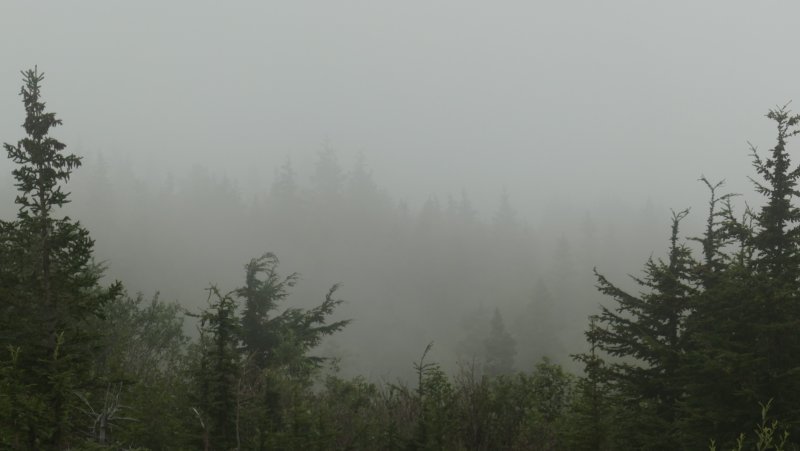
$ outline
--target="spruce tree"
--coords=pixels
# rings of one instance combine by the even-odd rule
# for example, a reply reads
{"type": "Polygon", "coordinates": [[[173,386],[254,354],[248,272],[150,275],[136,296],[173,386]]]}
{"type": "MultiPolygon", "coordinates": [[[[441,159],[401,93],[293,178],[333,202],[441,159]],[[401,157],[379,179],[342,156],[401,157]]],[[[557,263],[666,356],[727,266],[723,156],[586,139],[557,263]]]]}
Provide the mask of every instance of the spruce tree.
{"type": "MultiPolygon", "coordinates": [[[[728,256],[719,251],[712,277],[704,278],[705,290],[694,303],[692,315],[688,323],[692,343],[688,355],[687,377],[686,432],[696,445],[709,438],[728,439],[758,421],[758,406],[772,400],[771,412],[796,434],[800,431],[800,340],[797,333],[800,322],[800,227],[800,211],[794,204],[800,167],[792,167],[787,148],[788,140],[799,133],[800,115],[792,115],[786,107],[771,110],[766,116],[775,123],[777,134],[776,144],[764,159],[751,144],[753,165],[760,180],[752,179],[757,192],[765,198],[764,206],[757,210],[747,209],[742,219],[735,218],[729,205],[722,210],[724,221],[718,229],[718,243],[705,242],[713,249],[729,244],[735,245],[728,256]]],[[[706,267],[714,264],[706,255],[706,267]]]]}
{"type": "Polygon", "coordinates": [[[284,278],[277,273],[278,259],[273,253],[267,253],[245,264],[245,286],[226,294],[220,293],[216,287],[209,288],[211,305],[199,317],[201,321],[201,339],[194,371],[196,412],[203,434],[204,446],[216,449],[246,448],[251,449],[282,449],[289,446],[285,440],[302,433],[298,430],[286,430],[307,422],[305,411],[294,409],[299,393],[308,388],[311,376],[324,359],[308,354],[323,338],[344,328],[350,320],[328,321],[335,308],[344,301],[333,298],[338,286],[331,287],[321,304],[311,309],[289,308],[277,313],[280,302],[286,299],[299,276],[295,272],[284,278]]]}
{"type": "Polygon", "coordinates": [[[754,330],[756,340],[754,344],[755,352],[763,358],[763,365],[759,365],[759,383],[764,385],[757,388],[763,404],[774,398],[772,412],[794,428],[800,428],[800,338],[797,332],[800,325],[800,210],[792,201],[800,194],[797,190],[800,166],[792,167],[786,144],[788,139],[799,133],[800,115],[794,115],[786,108],[769,111],[767,117],[774,121],[777,129],[777,142],[767,159],[762,160],[753,148],[754,167],[765,183],[755,182],[757,191],[765,197],[767,201],[754,218],[756,228],[753,236],[754,258],[754,270],[759,291],[751,301],[757,302],[754,330]]]}
{"type": "Polygon", "coordinates": [[[284,301],[289,294],[289,289],[294,287],[299,277],[298,273],[293,273],[284,278],[277,273],[278,259],[273,253],[267,253],[259,258],[251,260],[245,267],[245,285],[236,291],[237,296],[244,302],[241,331],[244,349],[252,355],[253,362],[260,368],[266,368],[270,362],[276,363],[274,353],[279,344],[282,337],[279,316],[275,312],[280,302],[284,301]]]}
{"type": "Polygon", "coordinates": [[[210,445],[214,449],[227,449],[238,448],[237,426],[238,384],[241,372],[242,355],[241,342],[241,327],[237,313],[237,305],[231,294],[223,294],[214,285],[208,289],[210,306],[200,316],[200,360],[197,374],[200,410],[198,414],[206,447],[210,445]]]}
{"type": "MultiPolygon", "coordinates": [[[[677,442],[675,428],[682,391],[682,356],[685,346],[685,323],[692,297],[696,291],[693,273],[695,263],[688,248],[679,242],[679,224],[689,211],[673,212],[668,260],[649,259],[644,268],[644,276],[633,280],[644,290],[639,296],[628,293],[597,273],[599,291],[614,299],[616,304],[614,308],[602,307],[595,324],[587,333],[589,340],[600,350],[613,358],[603,370],[604,380],[624,404],[621,411],[627,417],[618,419],[631,425],[630,443],[626,445],[638,448],[656,443],[655,449],[675,449],[677,442]]],[[[586,362],[595,362],[594,356],[583,356],[579,358],[586,362]]]]}
{"type": "Polygon", "coordinates": [[[346,177],[341,168],[336,152],[326,143],[324,149],[318,153],[318,157],[316,161],[312,178],[313,185],[316,193],[324,199],[329,200],[337,197],[342,194],[342,190],[346,177]]]}
{"type": "Polygon", "coordinates": [[[608,381],[604,376],[606,368],[605,362],[598,354],[595,331],[597,318],[591,315],[589,329],[586,334],[590,347],[589,352],[576,355],[572,357],[584,365],[584,376],[579,379],[576,384],[576,395],[572,411],[572,427],[570,431],[569,438],[572,449],[599,451],[609,449],[609,389],[608,381]]]}
{"type": "Polygon", "coordinates": [[[3,144],[8,156],[18,166],[13,172],[18,192],[15,201],[19,206],[17,219],[0,225],[0,279],[2,283],[0,319],[0,344],[6,354],[2,363],[14,367],[10,377],[16,378],[11,417],[4,422],[0,435],[11,438],[16,447],[62,449],[76,443],[81,434],[76,430],[80,422],[77,394],[91,390],[94,378],[91,372],[93,350],[98,343],[97,332],[89,329],[87,321],[98,316],[105,301],[119,293],[119,283],[108,290],[100,289],[98,282],[102,272],[92,262],[93,240],[79,222],[58,214],[58,209],[69,202],[69,194],[61,189],[81,162],[79,157],[65,152],[65,145],[50,135],[51,130],[62,123],[54,114],[46,111],[41,96],[41,84],[45,75],[34,69],[23,72],[24,85],[21,90],[26,116],[23,126],[27,136],[14,145],[3,144]]]}
{"type": "Polygon", "coordinates": [[[484,340],[485,354],[485,371],[488,376],[495,376],[509,374],[513,371],[516,352],[516,343],[512,336],[507,331],[500,311],[496,307],[491,322],[491,326],[488,337],[484,340]]]}
{"type": "Polygon", "coordinates": [[[274,181],[271,188],[271,194],[281,201],[287,203],[295,201],[298,190],[296,179],[296,173],[293,167],[291,159],[287,157],[285,162],[276,173],[274,181]]]}
{"type": "Polygon", "coordinates": [[[319,344],[324,337],[341,330],[348,324],[350,320],[343,320],[327,323],[328,318],[342,301],[334,298],[338,285],[332,286],[322,303],[318,306],[307,310],[295,308],[289,308],[280,313],[275,312],[279,305],[289,294],[288,290],[295,285],[299,275],[295,272],[284,278],[277,273],[278,259],[273,253],[266,253],[260,257],[252,260],[245,266],[246,274],[245,285],[234,292],[244,304],[243,314],[241,319],[243,344],[246,350],[253,355],[254,361],[260,368],[286,366],[298,371],[315,368],[322,360],[308,355],[308,351],[319,344]]]}

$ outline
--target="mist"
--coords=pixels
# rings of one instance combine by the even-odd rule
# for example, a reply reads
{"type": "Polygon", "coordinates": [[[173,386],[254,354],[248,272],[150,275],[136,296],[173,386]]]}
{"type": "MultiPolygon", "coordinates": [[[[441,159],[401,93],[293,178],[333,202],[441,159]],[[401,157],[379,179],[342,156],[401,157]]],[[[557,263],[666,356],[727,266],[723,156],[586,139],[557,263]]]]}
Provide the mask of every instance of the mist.
{"type": "MultiPolygon", "coordinates": [[[[55,134],[85,160],[68,185],[74,199],[66,211],[90,229],[108,280],[120,279],[130,292],[156,293],[196,312],[205,306],[209,283],[229,289],[242,285],[244,263],[268,251],[278,254],[282,274],[302,274],[288,304],[306,306],[318,303],[332,283],[343,283],[338,295],[346,301],[336,317],[354,319],[346,330],[325,342],[317,352],[340,358],[343,372],[387,380],[409,376],[410,364],[432,340],[437,359],[450,370],[475,357],[497,308],[518,345],[517,368],[529,369],[544,355],[566,366],[574,365],[569,355],[584,351],[587,319],[605,299],[595,290],[594,268],[623,285],[650,256],[662,257],[668,243],[670,210],[693,209],[680,235],[699,236],[708,192],[698,179],[725,180],[727,192],[751,193],[748,141],[766,149],[774,143],[772,124],[762,118],[768,109],[796,98],[798,61],[787,52],[800,4],[736,2],[508,2],[290,2],[127,2],[35,3],[11,1],[0,4],[0,138],[13,143],[20,137],[19,70],[36,65],[47,74],[45,89],[48,106],[65,121],[55,134]]],[[[14,216],[10,161],[0,162],[7,200],[0,207],[3,217],[14,216]]],[[[759,202],[748,193],[741,201],[759,202]]]]}

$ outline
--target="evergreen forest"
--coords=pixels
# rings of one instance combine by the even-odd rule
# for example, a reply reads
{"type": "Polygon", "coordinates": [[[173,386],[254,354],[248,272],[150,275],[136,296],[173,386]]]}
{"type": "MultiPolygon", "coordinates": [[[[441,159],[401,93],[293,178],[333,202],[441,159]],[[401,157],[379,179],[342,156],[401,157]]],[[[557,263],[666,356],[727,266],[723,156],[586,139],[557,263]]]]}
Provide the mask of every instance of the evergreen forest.
{"type": "Polygon", "coordinates": [[[633,234],[603,227],[603,219],[580,215],[573,230],[532,226],[520,218],[504,190],[490,222],[481,220],[466,191],[442,201],[432,196],[417,212],[395,200],[374,180],[363,154],[350,171],[341,168],[335,150],[328,146],[318,153],[309,185],[303,185],[291,159],[277,169],[269,191],[246,199],[232,182],[196,167],[185,181],[168,178],[154,188],[126,171],[115,172],[101,159],[89,163],[54,136],[63,122],[44,104],[44,73],[34,69],[22,72],[22,135],[4,144],[16,192],[4,192],[0,237],[0,449],[26,450],[781,450],[800,449],[800,207],[797,203],[800,166],[792,163],[789,149],[800,128],[800,117],[784,105],[766,113],[776,139],[767,150],[750,147],[754,206],[727,190],[724,181],[699,178],[707,193],[702,212],[675,209],[662,225],[649,210],[630,215],[629,227],[643,229],[664,246],[648,255],[631,255],[633,234]],[[319,280],[322,273],[335,275],[339,280],[319,280]]]}

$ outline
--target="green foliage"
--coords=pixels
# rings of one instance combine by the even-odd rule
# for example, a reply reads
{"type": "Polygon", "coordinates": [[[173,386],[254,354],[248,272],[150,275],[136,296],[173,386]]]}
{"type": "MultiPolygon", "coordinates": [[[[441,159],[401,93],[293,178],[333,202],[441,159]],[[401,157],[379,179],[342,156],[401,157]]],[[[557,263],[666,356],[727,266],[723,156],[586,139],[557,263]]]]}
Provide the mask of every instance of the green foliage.
{"type": "Polygon", "coordinates": [[[223,295],[214,285],[209,290],[209,308],[200,314],[200,340],[193,354],[193,381],[192,406],[199,428],[197,446],[219,449],[241,448],[250,449],[293,449],[320,439],[325,432],[315,428],[311,407],[314,398],[310,392],[312,378],[325,360],[308,354],[324,337],[340,330],[348,324],[348,320],[328,322],[336,307],[344,301],[333,298],[339,285],[332,286],[321,304],[311,309],[288,308],[277,314],[278,305],[287,298],[298,277],[296,272],[283,279],[277,272],[278,258],[273,254],[267,253],[245,265],[245,286],[223,295]],[[238,314],[241,304],[244,312],[238,314]]]}
{"type": "Polygon", "coordinates": [[[107,383],[89,399],[93,422],[102,415],[115,414],[118,420],[107,422],[105,443],[141,447],[148,449],[179,449],[186,446],[194,418],[189,416],[189,386],[185,383],[189,375],[187,348],[190,340],[183,332],[183,311],[177,303],[165,303],[156,295],[147,300],[139,293],[136,297],[122,296],[105,305],[102,321],[97,324],[104,329],[103,344],[97,358],[97,371],[103,375],[107,383]]]}
{"type": "Polygon", "coordinates": [[[415,402],[417,412],[417,422],[416,429],[413,439],[409,445],[409,449],[442,449],[443,445],[451,441],[448,436],[453,430],[454,423],[450,411],[453,391],[447,377],[436,362],[426,362],[425,360],[432,347],[433,343],[429,343],[418,362],[413,363],[417,376],[417,386],[415,402]]]}
{"type": "Polygon", "coordinates": [[[800,117],[792,115],[785,107],[770,111],[767,117],[774,121],[777,129],[777,141],[768,158],[762,159],[752,145],[753,165],[762,181],[753,180],[757,192],[764,196],[765,202],[759,211],[747,209],[741,219],[735,217],[729,205],[722,212],[722,220],[717,229],[719,242],[736,244],[727,256],[722,249],[716,250],[717,266],[704,282],[705,290],[693,300],[693,313],[687,323],[690,347],[687,354],[685,416],[682,428],[691,443],[699,444],[705,436],[732,437],[745,426],[757,420],[748,407],[775,398],[772,408],[775,414],[785,419],[787,427],[794,431],[800,423],[800,382],[796,376],[800,368],[800,340],[796,333],[800,321],[798,249],[800,234],[797,224],[800,216],[792,201],[797,192],[795,188],[800,168],[792,168],[786,147],[787,141],[798,133],[797,126],[800,117]]]}
{"type": "Polygon", "coordinates": [[[3,144],[8,156],[17,166],[13,173],[18,191],[15,201],[19,206],[17,220],[0,224],[0,283],[0,331],[0,347],[9,353],[0,357],[4,385],[15,390],[9,398],[11,409],[0,425],[0,434],[17,447],[62,449],[82,442],[87,425],[80,414],[81,401],[95,386],[97,378],[93,371],[92,357],[100,337],[90,325],[101,313],[104,304],[118,296],[121,289],[119,283],[103,290],[99,285],[101,272],[92,262],[93,242],[85,228],[68,217],[56,217],[57,209],[70,201],[61,186],[70,179],[71,172],[80,166],[80,158],[64,152],[66,146],[50,135],[51,129],[62,124],[54,113],[46,112],[41,96],[41,84],[45,76],[35,69],[23,72],[24,85],[21,90],[26,116],[23,127],[27,135],[15,145],[3,144]]]}
{"type": "MultiPolygon", "coordinates": [[[[688,248],[679,243],[679,224],[688,212],[673,213],[668,261],[649,259],[644,268],[644,277],[634,279],[638,285],[647,290],[639,296],[632,295],[609,282],[604,276],[597,274],[599,291],[614,299],[617,305],[614,310],[604,307],[586,336],[595,348],[619,359],[606,366],[594,367],[594,384],[608,384],[625,404],[620,412],[630,416],[626,419],[637,433],[643,432],[642,437],[632,437],[631,447],[644,447],[646,442],[655,441],[664,449],[674,449],[678,445],[673,429],[678,415],[678,404],[682,391],[682,356],[685,350],[685,323],[692,297],[696,292],[694,273],[695,263],[688,248]]],[[[592,363],[597,357],[581,356],[583,362],[592,363]]]]}
{"type": "MultiPolygon", "coordinates": [[[[711,194],[705,234],[693,239],[702,245],[703,262],[696,262],[688,248],[678,244],[677,225],[685,213],[674,215],[668,262],[650,260],[645,267],[645,277],[636,280],[646,291],[640,296],[629,295],[598,275],[600,291],[616,300],[616,311],[604,308],[587,335],[591,343],[610,357],[607,364],[594,366],[598,376],[591,376],[607,390],[617,422],[629,426],[631,433],[617,436],[616,446],[646,449],[696,448],[705,444],[708,437],[732,437],[745,426],[757,420],[747,407],[774,398],[773,410],[792,432],[800,425],[800,339],[796,332],[800,323],[800,236],[800,210],[793,204],[800,167],[792,167],[786,147],[788,140],[799,133],[800,116],[791,114],[786,107],[770,111],[767,117],[776,123],[778,141],[764,160],[751,145],[753,165],[762,181],[753,180],[757,192],[763,195],[766,203],[757,211],[747,208],[741,218],[736,217],[730,203],[731,195],[717,195],[721,183],[713,184],[702,177],[711,194]]],[[[724,447],[745,445],[742,440],[721,443],[724,447]]],[[[595,358],[583,357],[587,365],[595,358]]],[[[764,425],[761,430],[765,434],[770,430],[764,425]]]]}
{"type": "MultiPolygon", "coordinates": [[[[789,432],[780,428],[778,420],[768,420],[768,414],[773,400],[761,405],[761,421],[754,430],[755,440],[748,440],[746,433],[740,433],[730,451],[742,451],[746,449],[752,449],[756,451],[766,451],[770,450],[779,451],[798,448],[789,442],[789,432]]],[[[712,439],[709,445],[709,451],[717,451],[716,442],[712,439]]]]}
{"type": "Polygon", "coordinates": [[[290,308],[279,314],[274,313],[280,303],[288,297],[289,291],[296,283],[299,276],[296,272],[282,279],[277,272],[278,260],[274,254],[267,253],[258,258],[251,260],[245,267],[246,273],[245,286],[235,291],[236,296],[245,303],[241,323],[241,335],[245,350],[252,355],[252,362],[260,368],[290,366],[294,372],[303,372],[315,368],[322,362],[319,358],[308,355],[308,351],[317,346],[324,337],[341,330],[348,324],[349,319],[326,324],[327,319],[342,301],[333,298],[339,285],[332,286],[321,305],[309,310],[290,308]]]}
{"type": "MultiPolygon", "coordinates": [[[[800,132],[800,118],[783,106],[766,115],[777,125],[777,142],[765,159],[751,146],[757,192],[764,196],[764,206],[735,216],[730,194],[719,195],[721,184],[701,179],[711,192],[704,235],[689,239],[701,245],[701,260],[681,240],[678,227],[689,211],[673,212],[666,260],[650,258],[634,281],[641,292],[629,293],[596,272],[598,290],[615,303],[590,319],[588,352],[573,357],[585,367],[578,379],[545,358],[528,372],[514,372],[516,345],[497,308],[488,327],[465,343],[472,354],[483,345],[484,366],[473,364],[452,377],[429,358],[430,344],[414,364],[416,384],[376,384],[359,377],[348,380],[323,372],[326,360],[311,354],[324,338],[342,330],[350,320],[331,320],[340,301],[334,284],[318,306],[308,309],[283,306],[299,278],[297,272],[281,277],[276,256],[270,252],[245,264],[245,286],[226,293],[211,285],[206,309],[199,314],[199,338],[193,342],[183,332],[183,312],[177,304],[123,295],[119,282],[106,289],[100,283],[104,268],[93,261],[93,240],[80,223],[57,213],[70,199],[63,186],[82,161],[49,133],[62,122],[41,101],[42,74],[35,70],[23,72],[24,139],[3,146],[13,163],[19,213],[14,221],[0,221],[0,449],[166,449],[533,450],[690,449],[709,448],[771,450],[799,449],[788,440],[800,431],[800,209],[795,204],[800,167],[792,167],[786,143],[800,132]],[[759,419],[749,408],[766,400],[759,419]],[[739,432],[756,422],[753,435],[739,432]]],[[[332,149],[319,154],[314,182],[328,201],[347,195],[366,205],[381,196],[361,158],[351,177],[350,192],[343,192],[344,177],[332,149]]],[[[286,206],[297,196],[294,171],[288,162],[272,190],[286,206]]],[[[451,199],[446,213],[471,228],[475,213],[464,191],[459,203],[451,199]]],[[[549,296],[542,287],[540,301],[515,323],[523,328],[531,317],[551,317],[549,296]]],[[[499,231],[510,232],[518,228],[505,195],[496,222],[499,231]]],[[[521,343],[528,357],[541,354],[537,343],[521,343]]],[[[565,260],[567,241],[561,241],[558,251],[565,260]]],[[[534,330],[524,336],[548,341],[534,330]]],[[[440,215],[439,207],[430,203],[430,215],[440,215]]]]}
{"type": "Polygon", "coordinates": [[[210,444],[213,448],[230,449],[238,446],[237,428],[238,384],[241,372],[241,360],[242,352],[240,342],[241,328],[236,311],[237,305],[231,294],[222,294],[214,285],[208,289],[210,306],[200,316],[199,362],[196,371],[198,406],[196,412],[199,418],[203,434],[205,445],[210,444]]]}
{"type": "MultiPolygon", "coordinates": [[[[612,421],[611,409],[610,388],[605,382],[604,375],[606,371],[604,360],[600,358],[597,352],[596,334],[589,333],[590,347],[590,352],[576,355],[574,359],[584,364],[584,376],[577,381],[573,407],[570,420],[570,428],[568,439],[571,449],[586,450],[602,450],[609,449],[612,421]]],[[[590,332],[596,327],[596,317],[592,316],[590,320],[590,332]]]]}

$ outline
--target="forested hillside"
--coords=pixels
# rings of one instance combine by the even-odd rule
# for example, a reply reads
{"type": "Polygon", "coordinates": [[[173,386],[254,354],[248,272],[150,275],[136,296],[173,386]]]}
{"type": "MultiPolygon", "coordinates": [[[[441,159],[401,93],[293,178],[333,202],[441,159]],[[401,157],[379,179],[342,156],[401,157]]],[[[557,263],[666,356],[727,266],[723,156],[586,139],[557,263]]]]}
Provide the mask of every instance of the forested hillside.
{"type": "Polygon", "coordinates": [[[42,94],[43,74],[36,69],[23,72],[23,137],[5,146],[16,190],[4,201],[17,213],[0,221],[0,444],[5,449],[665,449],[792,449],[800,434],[800,341],[796,332],[800,322],[800,209],[795,205],[800,168],[792,164],[789,149],[800,121],[787,107],[772,109],[766,117],[776,126],[776,141],[767,152],[751,148],[758,205],[746,205],[717,181],[701,179],[708,192],[704,211],[675,210],[662,225],[652,208],[630,211],[625,227],[611,220],[621,212],[580,211],[568,226],[543,216],[536,224],[519,217],[508,193],[499,188],[496,206],[488,219],[471,203],[467,192],[411,207],[381,188],[363,157],[345,170],[330,147],[323,148],[305,177],[290,161],[274,169],[270,191],[243,194],[234,183],[198,167],[182,178],[148,183],[127,169],[95,160],[83,176],[84,160],[56,138],[61,119],[47,109],[42,94]],[[630,255],[643,244],[662,242],[650,255],[630,255]]]}
{"type": "MultiPolygon", "coordinates": [[[[431,193],[426,201],[414,205],[382,188],[380,175],[371,170],[365,153],[351,161],[340,161],[333,145],[309,150],[309,164],[303,165],[288,159],[278,168],[257,168],[263,190],[246,189],[245,183],[215,174],[214,169],[190,165],[183,174],[148,175],[119,161],[89,156],[69,184],[74,201],[65,208],[92,230],[98,259],[109,262],[107,276],[124,280],[129,291],[160,292],[162,298],[197,308],[205,306],[202,288],[211,282],[232,286],[241,282],[241,263],[268,249],[280,257],[283,267],[302,273],[292,301],[304,306],[331,284],[341,282],[346,303],[339,308],[340,318],[354,318],[353,323],[319,350],[342,359],[342,371],[349,375],[362,374],[373,380],[413,377],[409,364],[431,340],[437,344],[432,352],[449,371],[457,369],[459,361],[483,360],[483,342],[490,328],[493,314],[497,308],[514,340],[530,343],[517,349],[515,368],[529,370],[544,356],[577,370],[568,354],[585,350],[584,322],[602,300],[590,272],[595,265],[620,278],[642,263],[652,251],[659,256],[668,231],[669,207],[656,205],[644,196],[599,204],[588,210],[555,199],[525,208],[537,212],[532,216],[522,214],[513,194],[498,184],[491,204],[479,205],[472,201],[468,189],[454,186],[451,193],[431,193]]],[[[695,226],[702,227],[702,215],[696,215],[695,226]]]]}

